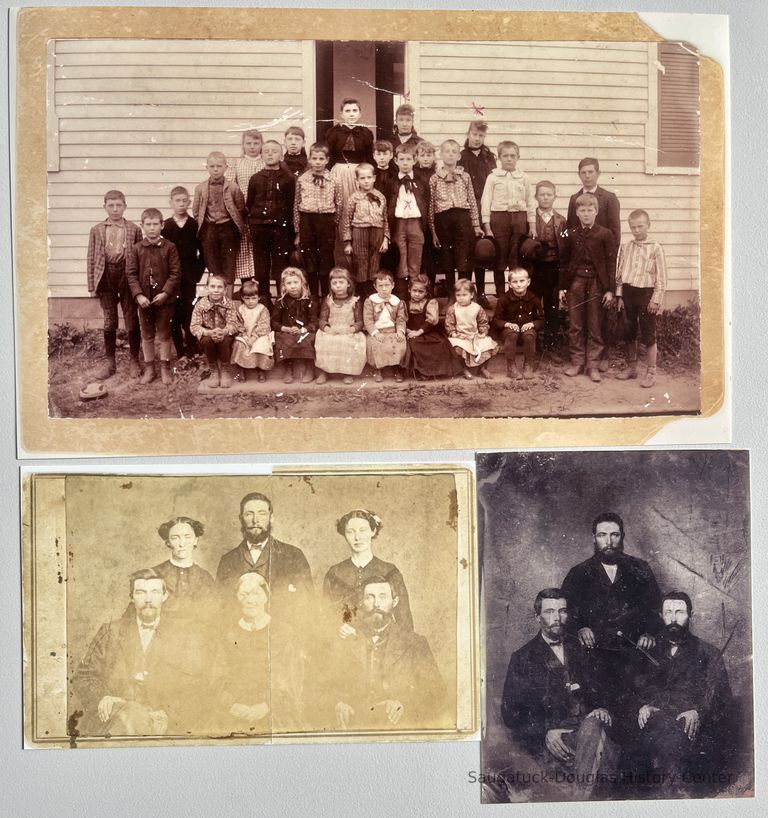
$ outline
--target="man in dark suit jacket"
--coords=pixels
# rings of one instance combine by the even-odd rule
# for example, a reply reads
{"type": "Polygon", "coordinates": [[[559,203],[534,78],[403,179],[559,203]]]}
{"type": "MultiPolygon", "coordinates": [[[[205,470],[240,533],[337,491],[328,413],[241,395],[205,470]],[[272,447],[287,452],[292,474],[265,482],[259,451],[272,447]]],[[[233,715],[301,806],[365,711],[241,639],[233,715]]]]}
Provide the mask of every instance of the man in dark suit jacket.
{"type": "Polygon", "coordinates": [[[597,182],[600,175],[600,168],[598,160],[592,157],[585,157],[579,162],[578,171],[583,188],[571,195],[567,215],[567,228],[575,228],[579,226],[579,222],[576,212],[576,202],[581,193],[590,193],[597,197],[599,209],[596,224],[609,229],[613,235],[617,253],[621,243],[620,203],[615,194],[599,186],[597,182]]]}
{"type": "Polygon", "coordinates": [[[693,613],[691,600],[687,594],[674,590],[664,595],[661,605],[661,612],[664,628],[650,654],[656,664],[648,663],[646,672],[639,683],[635,714],[638,745],[650,753],[653,767],[668,775],[663,780],[673,785],[675,774],[678,782],[699,756],[707,755],[708,770],[723,770],[722,750],[733,745],[732,697],[726,669],[720,653],[716,648],[690,632],[690,619],[693,613]]]}
{"type": "Polygon", "coordinates": [[[624,693],[631,685],[631,678],[637,672],[642,672],[648,660],[643,653],[653,647],[660,624],[658,613],[661,594],[653,572],[645,561],[624,553],[624,523],[620,516],[610,511],[596,516],[592,526],[594,552],[591,557],[570,569],[562,584],[563,592],[568,600],[570,613],[568,629],[588,650],[593,651],[595,660],[606,683],[613,679],[609,706],[615,709],[624,701],[624,693]]]}
{"type": "Polygon", "coordinates": [[[273,512],[271,500],[261,493],[250,493],[243,497],[240,503],[240,523],[244,538],[238,546],[222,556],[217,569],[216,579],[231,603],[235,605],[235,587],[240,576],[246,573],[257,572],[265,578],[270,588],[270,613],[277,622],[284,622],[297,628],[300,634],[311,616],[313,596],[313,586],[310,568],[304,553],[297,547],[277,540],[271,535],[273,512]]]}
{"type": "Polygon", "coordinates": [[[168,597],[164,580],[151,569],[142,569],[130,577],[130,605],[122,617],[102,625],[72,679],[76,706],[82,713],[73,723],[81,735],[170,735],[193,731],[201,726],[201,704],[206,698],[206,675],[210,653],[203,631],[189,627],[189,621],[175,620],[170,613],[161,614],[163,604],[168,597]]]}
{"type": "Polygon", "coordinates": [[[330,671],[325,694],[326,714],[339,730],[429,728],[442,726],[443,705],[445,692],[443,681],[426,638],[400,627],[392,616],[398,600],[389,581],[382,577],[371,577],[364,586],[362,600],[363,609],[356,622],[356,635],[337,639],[332,643],[328,663],[330,671]]]}
{"type": "Polygon", "coordinates": [[[579,799],[590,798],[598,772],[608,776],[617,761],[617,750],[610,738],[613,717],[605,707],[605,699],[590,664],[590,658],[578,639],[566,634],[570,606],[561,588],[548,588],[539,592],[534,602],[534,611],[541,631],[528,643],[511,655],[502,698],[501,713],[504,722],[520,746],[543,764],[555,766],[576,774],[572,797],[579,799]]]}

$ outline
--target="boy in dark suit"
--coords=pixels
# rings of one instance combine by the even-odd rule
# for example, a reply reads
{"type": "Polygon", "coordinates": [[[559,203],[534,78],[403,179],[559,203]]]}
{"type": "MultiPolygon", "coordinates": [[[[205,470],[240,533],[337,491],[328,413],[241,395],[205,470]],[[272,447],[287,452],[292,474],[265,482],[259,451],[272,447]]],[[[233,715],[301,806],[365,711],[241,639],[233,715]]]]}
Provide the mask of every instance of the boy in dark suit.
{"type": "Polygon", "coordinates": [[[181,265],[181,279],[179,289],[179,297],[176,303],[171,329],[173,341],[179,358],[186,356],[191,358],[199,352],[199,346],[190,331],[190,322],[196,296],[196,288],[204,268],[202,249],[197,232],[197,225],[188,212],[190,198],[187,189],[178,185],[171,190],[170,199],[173,215],[165,220],[161,234],[176,246],[181,265]]]}
{"type": "Polygon", "coordinates": [[[583,194],[576,200],[576,212],[580,226],[569,230],[562,248],[559,271],[560,302],[568,307],[570,325],[569,332],[571,365],[564,371],[570,378],[579,375],[585,368],[590,379],[597,384],[601,381],[599,366],[604,346],[601,331],[603,308],[609,306],[614,299],[617,245],[611,231],[595,223],[598,212],[598,201],[592,194],[583,194]]]}

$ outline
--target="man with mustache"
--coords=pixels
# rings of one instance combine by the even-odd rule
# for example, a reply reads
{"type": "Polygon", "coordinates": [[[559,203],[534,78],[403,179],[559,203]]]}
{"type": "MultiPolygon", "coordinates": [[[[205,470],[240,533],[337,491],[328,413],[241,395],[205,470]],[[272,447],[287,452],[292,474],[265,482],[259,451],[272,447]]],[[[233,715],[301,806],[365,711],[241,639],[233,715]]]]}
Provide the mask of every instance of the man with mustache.
{"type": "Polygon", "coordinates": [[[614,711],[624,704],[623,697],[636,673],[641,672],[648,661],[643,652],[653,647],[659,626],[658,613],[661,593],[653,573],[647,562],[624,552],[624,524],[620,515],[604,511],[593,520],[593,556],[570,569],[561,586],[564,596],[569,602],[568,628],[592,654],[591,658],[605,682],[611,682],[609,705],[614,711]]]}
{"type": "Polygon", "coordinates": [[[310,568],[304,553],[297,547],[277,540],[272,535],[273,508],[271,500],[265,494],[254,492],[244,496],[240,503],[240,522],[243,539],[239,545],[222,556],[217,570],[216,579],[228,599],[234,598],[234,588],[241,575],[253,572],[261,574],[267,582],[271,591],[271,602],[270,613],[275,620],[299,626],[307,623],[310,612],[313,595],[313,586],[310,568]]]}
{"type": "Polygon", "coordinates": [[[205,674],[208,652],[204,634],[161,611],[168,595],[164,579],[150,569],[143,569],[131,575],[129,583],[131,603],[121,618],[102,625],[73,677],[72,682],[78,709],[83,711],[72,722],[81,735],[131,735],[135,736],[176,734],[193,730],[198,722],[194,707],[205,698],[205,674]]]}
{"type": "Polygon", "coordinates": [[[579,640],[567,632],[570,606],[560,588],[545,588],[536,595],[533,607],[539,631],[533,639],[512,654],[509,664],[501,704],[502,719],[521,748],[543,765],[575,774],[569,796],[577,801],[590,798],[600,774],[607,776],[614,770],[619,752],[610,737],[614,717],[605,706],[605,693],[599,688],[585,649],[579,640]]]}
{"type": "Polygon", "coordinates": [[[639,689],[640,708],[635,712],[638,746],[650,754],[654,768],[667,774],[665,780],[671,785],[683,775],[697,756],[707,755],[711,770],[722,769],[720,761],[713,761],[713,756],[723,749],[725,736],[730,724],[731,691],[725,666],[719,650],[690,632],[690,622],[693,612],[691,600],[686,593],[674,590],[664,595],[661,605],[661,614],[664,626],[655,646],[650,652],[656,664],[650,664],[639,689]]]}
{"type": "Polygon", "coordinates": [[[329,695],[328,702],[333,711],[334,728],[340,730],[414,728],[440,727],[444,692],[443,681],[426,638],[402,628],[393,616],[398,600],[389,581],[382,577],[371,577],[363,587],[362,608],[355,621],[356,635],[342,640],[334,640],[329,666],[332,670],[328,685],[329,695]]]}

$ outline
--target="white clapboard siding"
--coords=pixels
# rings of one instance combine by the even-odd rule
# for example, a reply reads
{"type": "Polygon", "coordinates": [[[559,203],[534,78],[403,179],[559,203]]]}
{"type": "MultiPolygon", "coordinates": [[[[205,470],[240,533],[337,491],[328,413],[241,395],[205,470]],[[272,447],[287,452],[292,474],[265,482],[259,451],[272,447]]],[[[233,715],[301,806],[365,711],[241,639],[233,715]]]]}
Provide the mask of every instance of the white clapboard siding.
{"type": "Polygon", "coordinates": [[[449,137],[464,143],[468,122],[478,118],[478,108],[489,125],[487,143],[494,151],[498,142],[508,138],[520,144],[520,165],[532,182],[547,178],[558,188],[557,208],[566,213],[569,195],[579,188],[577,164],[583,156],[597,156],[601,165],[601,185],[615,192],[620,200],[625,241],[631,238],[625,222],[630,211],[640,207],[650,212],[653,236],[664,244],[669,268],[669,290],[699,291],[699,180],[697,175],[646,174],[645,151],[649,112],[649,46],[644,43],[559,43],[423,42],[408,44],[406,60],[406,88],[418,111],[419,135],[436,144],[449,137]]]}
{"type": "Polygon", "coordinates": [[[126,217],[137,222],[144,207],[157,207],[169,216],[169,192],[175,185],[184,185],[192,193],[195,185],[206,178],[205,157],[210,150],[221,150],[232,159],[239,157],[242,130],[257,128],[268,138],[282,138],[288,124],[301,124],[310,140],[314,137],[314,75],[313,44],[294,41],[152,40],[119,40],[66,40],[54,42],[49,98],[57,118],[57,131],[49,136],[56,144],[58,170],[49,172],[49,291],[52,297],[87,296],[85,271],[89,227],[106,217],[102,207],[104,191],[114,188],[124,191],[127,201],[126,217]]]}

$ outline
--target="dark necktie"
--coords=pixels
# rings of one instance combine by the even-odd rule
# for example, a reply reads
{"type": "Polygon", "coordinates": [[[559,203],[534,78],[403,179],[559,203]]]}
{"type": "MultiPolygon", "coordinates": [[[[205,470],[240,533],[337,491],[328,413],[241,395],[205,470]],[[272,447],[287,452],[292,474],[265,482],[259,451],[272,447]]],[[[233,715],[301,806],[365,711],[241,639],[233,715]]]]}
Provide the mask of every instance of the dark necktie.
{"type": "Polygon", "coordinates": [[[404,186],[407,192],[412,192],[413,188],[413,180],[410,176],[406,176],[400,179],[400,184],[404,186]]]}
{"type": "Polygon", "coordinates": [[[324,188],[326,179],[323,175],[313,174],[313,181],[314,185],[320,188],[324,188]]]}
{"type": "Polygon", "coordinates": [[[379,204],[379,202],[378,198],[375,194],[371,192],[366,192],[366,196],[369,201],[374,204],[379,204]]]}

